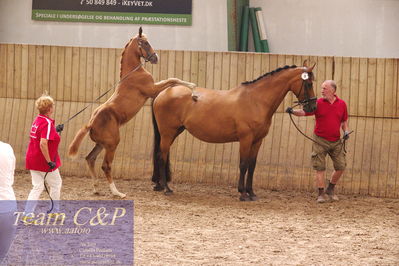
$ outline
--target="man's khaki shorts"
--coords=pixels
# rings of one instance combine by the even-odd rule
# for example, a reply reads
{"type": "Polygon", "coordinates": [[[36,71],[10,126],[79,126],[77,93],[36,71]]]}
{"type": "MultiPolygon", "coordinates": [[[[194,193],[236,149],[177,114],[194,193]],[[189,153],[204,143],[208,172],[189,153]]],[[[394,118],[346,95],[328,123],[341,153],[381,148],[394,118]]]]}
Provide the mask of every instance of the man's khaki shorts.
{"type": "Polygon", "coordinates": [[[312,148],[312,155],[311,157],[313,169],[317,171],[326,171],[326,155],[329,155],[333,162],[333,166],[335,170],[344,170],[346,167],[346,155],[344,149],[343,144],[341,139],[336,141],[331,142],[324,139],[314,134],[314,139],[319,143],[313,143],[312,148]]]}

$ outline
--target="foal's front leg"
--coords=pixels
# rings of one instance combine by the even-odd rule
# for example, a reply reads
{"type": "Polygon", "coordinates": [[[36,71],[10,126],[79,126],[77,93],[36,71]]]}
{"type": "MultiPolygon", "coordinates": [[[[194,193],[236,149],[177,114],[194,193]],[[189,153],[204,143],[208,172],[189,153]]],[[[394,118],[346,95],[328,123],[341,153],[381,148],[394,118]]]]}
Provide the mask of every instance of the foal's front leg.
{"type": "Polygon", "coordinates": [[[119,192],[114,183],[113,180],[111,173],[111,165],[113,160],[116,147],[116,146],[112,149],[107,149],[106,147],[106,150],[102,166],[102,170],[103,170],[109,183],[109,186],[111,191],[113,195],[118,196],[121,198],[125,198],[126,196],[126,194],[119,192]]]}

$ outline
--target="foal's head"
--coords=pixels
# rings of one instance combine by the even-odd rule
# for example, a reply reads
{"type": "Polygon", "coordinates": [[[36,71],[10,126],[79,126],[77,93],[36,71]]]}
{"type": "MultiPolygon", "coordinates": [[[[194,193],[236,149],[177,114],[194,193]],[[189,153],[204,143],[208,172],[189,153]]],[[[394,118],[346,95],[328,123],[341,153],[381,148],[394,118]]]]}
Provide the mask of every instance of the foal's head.
{"type": "Polygon", "coordinates": [[[290,90],[295,94],[299,101],[297,102],[302,105],[305,112],[311,112],[315,111],[316,107],[316,99],[315,94],[313,89],[313,85],[314,75],[312,71],[315,65],[308,67],[305,62],[303,67],[299,67],[293,71],[296,73],[290,86],[290,90]]]}
{"type": "Polygon", "coordinates": [[[122,61],[124,55],[133,54],[134,54],[138,57],[143,58],[146,62],[150,62],[155,65],[158,61],[158,56],[150,44],[146,36],[143,32],[142,28],[140,26],[138,35],[137,35],[126,45],[124,50],[122,54],[122,61]]]}

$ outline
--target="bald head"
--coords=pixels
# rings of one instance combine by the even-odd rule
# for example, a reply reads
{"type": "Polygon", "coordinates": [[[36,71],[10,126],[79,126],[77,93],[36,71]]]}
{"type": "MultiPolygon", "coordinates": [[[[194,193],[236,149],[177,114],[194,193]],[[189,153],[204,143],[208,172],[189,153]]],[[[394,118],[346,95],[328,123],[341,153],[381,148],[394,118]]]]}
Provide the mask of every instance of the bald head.
{"type": "Polygon", "coordinates": [[[337,87],[337,86],[335,81],[333,80],[327,80],[323,82],[322,87],[325,85],[331,86],[334,90],[335,92],[337,87]]]}

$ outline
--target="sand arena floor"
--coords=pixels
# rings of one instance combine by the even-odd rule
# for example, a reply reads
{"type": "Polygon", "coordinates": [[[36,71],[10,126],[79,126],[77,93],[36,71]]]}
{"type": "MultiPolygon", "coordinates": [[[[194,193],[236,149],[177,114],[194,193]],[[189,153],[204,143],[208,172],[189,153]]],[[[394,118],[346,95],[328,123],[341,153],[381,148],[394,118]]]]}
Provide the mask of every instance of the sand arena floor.
{"type": "MultiPolygon", "coordinates": [[[[214,187],[208,184],[170,184],[175,194],[167,197],[161,193],[152,191],[151,182],[147,180],[116,179],[116,184],[119,190],[127,194],[127,198],[135,201],[134,248],[135,265],[399,265],[399,199],[389,199],[358,196],[341,196],[340,202],[317,204],[313,193],[269,191],[259,189],[255,191],[260,199],[256,202],[239,202],[236,188],[222,186],[214,187]]],[[[69,200],[106,200],[112,198],[104,179],[101,179],[102,196],[96,196],[91,193],[91,179],[63,176],[62,199],[69,200]]],[[[15,176],[14,189],[19,200],[25,200],[31,187],[29,173],[21,172],[15,176]]],[[[42,198],[47,200],[47,195],[43,193],[42,198]]]]}

